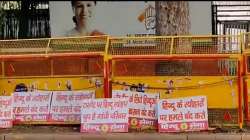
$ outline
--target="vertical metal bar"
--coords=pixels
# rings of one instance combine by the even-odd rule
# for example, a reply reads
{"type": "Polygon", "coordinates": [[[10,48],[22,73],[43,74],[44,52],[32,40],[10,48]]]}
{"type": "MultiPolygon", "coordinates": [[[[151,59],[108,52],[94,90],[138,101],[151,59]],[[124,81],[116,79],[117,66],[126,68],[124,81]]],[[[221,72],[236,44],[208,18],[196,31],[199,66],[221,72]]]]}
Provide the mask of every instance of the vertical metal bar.
{"type": "Polygon", "coordinates": [[[48,39],[47,48],[46,46],[45,54],[48,54],[48,49],[49,51],[51,39],[48,39]]]}
{"type": "Polygon", "coordinates": [[[246,120],[250,121],[248,120],[250,120],[249,115],[249,111],[248,102],[249,104],[248,95],[248,85],[246,77],[247,69],[247,63],[248,65],[247,61],[249,61],[245,58],[248,56],[243,55],[243,76],[246,78],[243,78],[243,91],[244,107],[244,112],[246,120]]]}
{"type": "Polygon", "coordinates": [[[115,74],[115,63],[117,62],[113,61],[112,60],[111,58],[112,63],[111,61],[111,78],[112,80],[115,74]]]}
{"type": "Polygon", "coordinates": [[[106,61],[104,61],[104,98],[108,98],[109,96],[109,85],[110,87],[109,83],[108,72],[109,71],[108,66],[108,62],[106,61]]]}
{"type": "Polygon", "coordinates": [[[109,96],[107,97],[112,98],[112,77],[111,79],[112,71],[112,59],[109,59],[108,62],[108,72],[107,70],[108,74],[108,75],[109,80],[108,78],[109,82],[108,80],[109,87],[108,85],[109,90],[108,88],[109,92],[108,90],[109,96]]]}
{"type": "Polygon", "coordinates": [[[250,22],[245,23],[247,24],[246,32],[249,32],[250,22]]]}
{"type": "Polygon", "coordinates": [[[54,62],[53,58],[50,58],[49,61],[50,61],[50,65],[51,69],[50,68],[51,72],[51,76],[55,75],[54,74],[54,62]]]}
{"type": "Polygon", "coordinates": [[[240,43],[240,49],[239,47],[240,51],[239,53],[243,53],[245,49],[246,45],[245,47],[245,38],[244,40],[245,36],[245,33],[241,33],[239,36],[240,38],[239,42],[240,41],[239,45],[240,43]]]}
{"type": "Polygon", "coordinates": [[[170,55],[174,54],[173,53],[174,41],[175,38],[173,37],[171,37],[171,42],[170,51],[170,55]]]}
{"type": "Polygon", "coordinates": [[[211,1],[211,11],[212,19],[211,17],[212,22],[211,20],[212,26],[212,34],[216,34],[216,27],[217,25],[215,21],[215,4],[214,6],[213,1],[211,1]]]}
{"type": "Polygon", "coordinates": [[[242,77],[241,73],[242,74],[241,70],[241,66],[242,62],[241,61],[243,60],[238,60],[238,72],[237,76],[238,92],[238,114],[239,118],[238,119],[238,123],[241,130],[243,126],[243,118],[242,103],[242,89],[241,91],[242,87],[242,77]]]}
{"type": "Polygon", "coordinates": [[[217,13],[218,15],[217,9],[218,11],[218,7],[219,6],[215,5],[215,23],[216,25],[215,30],[215,34],[218,34],[218,29],[217,28],[218,22],[218,18],[217,13]]]}
{"type": "Polygon", "coordinates": [[[5,72],[4,61],[2,59],[1,64],[2,74],[2,78],[6,77],[5,76],[5,72]]]}
{"type": "Polygon", "coordinates": [[[110,94],[110,83],[109,76],[110,78],[109,71],[110,71],[109,68],[108,59],[109,61],[108,55],[108,51],[110,43],[109,37],[107,37],[106,42],[104,55],[103,59],[104,63],[104,71],[103,69],[104,79],[103,77],[104,81],[104,98],[109,98],[110,94]]]}

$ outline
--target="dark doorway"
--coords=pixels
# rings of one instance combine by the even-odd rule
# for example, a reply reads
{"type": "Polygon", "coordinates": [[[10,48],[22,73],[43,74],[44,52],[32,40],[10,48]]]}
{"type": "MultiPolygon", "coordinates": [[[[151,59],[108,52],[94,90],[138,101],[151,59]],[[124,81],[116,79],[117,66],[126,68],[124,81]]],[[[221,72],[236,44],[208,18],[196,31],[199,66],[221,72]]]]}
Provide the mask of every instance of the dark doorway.
{"type": "Polygon", "coordinates": [[[212,29],[213,29],[212,33],[218,35],[237,35],[241,33],[248,32],[249,32],[250,22],[250,2],[248,1],[212,1],[212,29]]]}
{"type": "Polygon", "coordinates": [[[50,37],[49,10],[49,1],[33,1],[23,0],[21,1],[2,1],[1,4],[1,9],[0,14],[1,12],[0,29],[0,39],[6,39],[37,38],[41,38],[50,37]]]}

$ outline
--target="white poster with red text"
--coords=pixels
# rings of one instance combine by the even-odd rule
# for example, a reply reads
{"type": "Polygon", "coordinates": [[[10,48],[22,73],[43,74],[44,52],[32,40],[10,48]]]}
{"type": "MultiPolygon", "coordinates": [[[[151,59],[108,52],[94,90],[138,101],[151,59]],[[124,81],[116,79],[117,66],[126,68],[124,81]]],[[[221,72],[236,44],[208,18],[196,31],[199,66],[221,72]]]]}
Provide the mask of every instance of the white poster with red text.
{"type": "Polygon", "coordinates": [[[13,118],[12,103],[12,96],[0,96],[0,128],[10,128],[14,125],[12,124],[13,118]]]}
{"type": "Polygon", "coordinates": [[[129,98],[129,128],[133,128],[138,129],[136,128],[145,129],[157,129],[157,117],[156,112],[157,106],[157,102],[160,96],[159,97],[159,93],[146,93],[130,91],[117,90],[113,90],[112,93],[112,98],[129,98]]]}
{"type": "Polygon", "coordinates": [[[128,98],[119,99],[117,98],[108,98],[106,99],[95,99],[85,100],[83,104],[82,103],[81,122],[81,132],[97,133],[100,132],[128,132],[128,98]]]}
{"type": "Polygon", "coordinates": [[[207,105],[207,101],[206,96],[196,96],[192,97],[185,98],[171,99],[163,99],[159,100],[158,105],[158,126],[159,132],[175,132],[192,131],[207,130],[208,128],[208,120],[207,105]]]}
{"type": "Polygon", "coordinates": [[[63,123],[72,124],[80,124],[80,120],[81,108],[82,102],[87,99],[94,99],[95,97],[95,91],[93,90],[86,90],[82,91],[59,91],[53,92],[51,108],[50,113],[50,121],[53,122],[63,123]]]}
{"type": "Polygon", "coordinates": [[[50,104],[51,100],[51,92],[47,91],[38,91],[34,92],[14,92],[13,95],[13,108],[15,123],[38,122],[47,122],[49,117],[50,104]]]}

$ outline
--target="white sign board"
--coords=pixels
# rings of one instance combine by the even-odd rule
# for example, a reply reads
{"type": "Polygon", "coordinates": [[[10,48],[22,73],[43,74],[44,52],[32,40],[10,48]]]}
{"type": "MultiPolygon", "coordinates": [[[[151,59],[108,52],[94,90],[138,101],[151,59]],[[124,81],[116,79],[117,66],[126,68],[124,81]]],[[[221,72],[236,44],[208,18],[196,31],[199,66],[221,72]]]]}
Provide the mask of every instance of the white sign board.
{"type": "Polygon", "coordinates": [[[125,99],[115,99],[110,98],[106,99],[99,99],[85,100],[83,104],[82,103],[81,122],[81,132],[128,132],[128,99],[124,98],[125,99]]]}
{"type": "Polygon", "coordinates": [[[52,95],[51,92],[41,91],[37,91],[35,92],[14,92],[13,95],[13,109],[15,117],[15,121],[18,122],[41,121],[47,121],[49,116],[50,107],[51,95],[52,95]]]}
{"type": "Polygon", "coordinates": [[[12,126],[13,115],[12,106],[12,96],[0,96],[0,128],[11,128],[12,126]]]}
{"type": "Polygon", "coordinates": [[[84,100],[89,99],[95,98],[95,91],[93,90],[86,90],[81,91],[59,91],[53,92],[51,108],[50,112],[51,116],[50,121],[55,122],[61,122],[80,123],[81,106],[84,100]]]}
{"type": "Polygon", "coordinates": [[[204,130],[208,129],[208,122],[207,105],[207,101],[206,96],[196,96],[187,98],[169,99],[163,99],[159,100],[158,105],[158,118],[159,132],[170,132],[191,131],[204,130]]]}
{"type": "Polygon", "coordinates": [[[129,100],[129,124],[131,128],[141,128],[144,126],[157,127],[157,115],[156,117],[157,102],[159,99],[160,98],[159,93],[146,93],[129,91],[117,90],[113,90],[112,93],[112,98],[128,98],[129,100]]]}

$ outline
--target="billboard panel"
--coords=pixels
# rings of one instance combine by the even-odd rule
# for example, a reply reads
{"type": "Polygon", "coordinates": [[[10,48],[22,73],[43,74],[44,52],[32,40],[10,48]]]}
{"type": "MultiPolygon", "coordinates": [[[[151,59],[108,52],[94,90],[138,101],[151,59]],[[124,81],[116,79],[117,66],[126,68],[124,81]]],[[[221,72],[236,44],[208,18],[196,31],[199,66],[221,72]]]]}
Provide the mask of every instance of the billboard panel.
{"type": "Polygon", "coordinates": [[[51,31],[51,37],[68,36],[73,36],[78,35],[82,32],[82,35],[87,35],[106,34],[120,36],[131,34],[155,34],[155,17],[154,2],[135,1],[127,2],[112,2],[76,1],[72,3],[71,1],[66,1],[60,2],[54,1],[50,1],[49,5],[50,9],[51,31]],[[147,12],[147,14],[144,13],[147,12]]]}
{"type": "MultiPolygon", "coordinates": [[[[73,1],[75,2],[67,1],[50,1],[49,4],[50,12],[51,36],[54,37],[77,36],[80,35],[96,35],[107,34],[113,36],[123,36],[139,34],[155,34],[156,21],[155,17],[156,13],[155,8],[155,2],[153,1],[97,1],[73,1]]],[[[211,17],[211,2],[202,2],[190,1],[189,4],[190,24],[191,22],[190,31],[191,34],[211,34],[212,30],[211,17]]]]}

